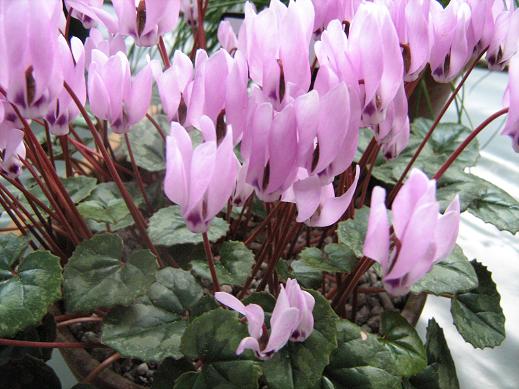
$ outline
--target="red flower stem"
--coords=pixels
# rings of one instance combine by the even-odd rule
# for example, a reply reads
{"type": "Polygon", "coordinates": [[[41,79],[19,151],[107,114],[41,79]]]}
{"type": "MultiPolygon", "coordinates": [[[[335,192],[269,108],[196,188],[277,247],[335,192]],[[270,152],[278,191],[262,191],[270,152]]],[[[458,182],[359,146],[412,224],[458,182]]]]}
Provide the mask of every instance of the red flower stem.
{"type": "Polygon", "coordinates": [[[256,237],[261,230],[267,225],[273,216],[277,213],[280,208],[281,204],[283,204],[282,202],[278,202],[278,203],[269,213],[266,217],[253,231],[244,241],[244,243],[247,247],[251,242],[253,242],[256,237]]]}
{"type": "Polygon", "coordinates": [[[128,152],[130,159],[133,172],[139,188],[141,192],[148,211],[152,215],[153,210],[150,202],[146,193],[143,181],[138,167],[136,163],[129,138],[127,133],[125,133],[124,136],[125,141],[128,152]]]}
{"type": "Polygon", "coordinates": [[[164,265],[161,260],[158,251],[151,241],[146,230],[146,223],[142,214],[132,199],[120,177],[108,152],[104,146],[103,141],[85,109],[74,92],[66,82],[64,82],[64,87],[74,101],[85,120],[93,136],[95,141],[101,152],[108,169],[122,196],[137,226],[146,245],[154,255],[162,268],[164,265]]]}
{"type": "MultiPolygon", "coordinates": [[[[251,272],[251,274],[247,279],[243,287],[238,296],[240,299],[244,297],[251,285],[264,260],[266,254],[271,246],[271,240],[268,235],[264,241],[259,253],[256,257],[256,261],[251,272]]],[[[278,230],[281,226],[280,223],[275,223],[273,234],[276,234],[278,230]]],[[[274,211],[272,209],[271,213],[274,211]]]]}
{"type": "Polygon", "coordinates": [[[19,209],[25,216],[30,223],[25,223],[32,234],[42,245],[45,249],[52,249],[52,251],[62,259],[68,257],[63,252],[52,236],[49,233],[44,226],[46,225],[45,221],[35,206],[31,205],[31,206],[39,218],[40,223],[37,223],[34,219],[31,214],[15,196],[0,182],[0,189],[4,192],[5,196],[9,197],[14,209],[19,209]]]}
{"type": "Polygon", "coordinates": [[[4,346],[19,347],[45,348],[73,348],[77,349],[92,348],[106,348],[106,345],[96,344],[92,344],[77,342],[48,342],[32,341],[28,341],[12,339],[0,338],[0,345],[4,346]]]}
{"type": "Polygon", "coordinates": [[[113,363],[121,358],[120,354],[116,352],[107,358],[92,370],[88,375],[82,382],[83,383],[87,384],[92,382],[96,379],[99,374],[113,363]]]}
{"type": "Polygon", "coordinates": [[[204,26],[204,20],[207,3],[206,2],[205,6],[203,0],[197,0],[198,21],[197,22],[197,40],[196,38],[197,47],[205,50],[207,47],[206,40],[206,36],[204,26]]]}
{"type": "Polygon", "coordinates": [[[65,326],[79,323],[94,322],[99,322],[103,321],[103,317],[90,316],[92,317],[83,317],[75,318],[68,320],[62,321],[58,323],[57,322],[57,327],[61,327],[65,326]]]}
{"type": "Polygon", "coordinates": [[[40,200],[31,193],[17,180],[11,178],[4,174],[5,173],[0,172],[0,175],[12,185],[22,192],[23,195],[25,196],[29,203],[33,203],[39,207],[50,217],[54,218],[59,221],[54,212],[50,209],[40,200]]]}
{"type": "Polygon", "coordinates": [[[90,164],[89,169],[92,170],[101,181],[105,181],[109,179],[110,175],[106,171],[93,156],[99,154],[94,150],[93,150],[73,139],[69,137],[68,139],[76,149],[90,164]]]}
{"type": "Polygon", "coordinates": [[[67,12],[65,30],[63,34],[67,42],[70,46],[69,40],[69,37],[71,21],[71,17],[70,12],[67,12]]]}
{"type": "Polygon", "coordinates": [[[59,139],[63,154],[63,159],[65,163],[66,172],[66,176],[69,177],[73,176],[73,171],[69,150],[68,145],[67,136],[58,136],[59,139]]]}
{"type": "Polygon", "coordinates": [[[332,302],[332,306],[333,306],[335,310],[341,312],[348,298],[358,283],[363,274],[373,265],[374,261],[364,256],[359,262],[353,272],[349,275],[347,280],[342,286],[338,285],[337,292],[332,302]]]}
{"type": "Polygon", "coordinates": [[[156,129],[165,143],[166,140],[166,136],[164,131],[159,124],[150,114],[146,113],[146,117],[152,124],[156,129]]]}
{"type": "Polygon", "coordinates": [[[240,224],[244,214],[249,204],[252,200],[253,196],[251,195],[244,203],[242,207],[242,209],[237,219],[232,222],[231,225],[230,230],[229,232],[231,236],[234,236],[236,230],[240,224]]]}
{"type": "Polygon", "coordinates": [[[170,60],[168,56],[168,53],[166,49],[162,35],[160,37],[159,35],[158,49],[161,56],[161,58],[164,64],[165,69],[169,69],[171,66],[170,60]]]}
{"type": "Polygon", "coordinates": [[[426,134],[424,138],[404,170],[394,187],[391,191],[388,196],[387,202],[390,207],[402,185],[405,178],[430,138],[440,122],[449,107],[454,100],[478,62],[486,50],[483,51],[473,62],[465,73],[465,74],[442,108],[440,112],[426,134]]]}
{"type": "Polygon", "coordinates": [[[88,238],[92,235],[85,222],[77,210],[68,193],[64,187],[54,168],[50,163],[45,153],[26,120],[21,115],[16,106],[12,105],[17,115],[22,122],[25,130],[25,134],[28,139],[26,143],[29,147],[27,149],[27,155],[31,160],[39,169],[45,184],[42,183],[37,174],[27,161],[21,160],[31,173],[46,196],[52,204],[54,209],[63,215],[63,224],[69,226],[68,219],[74,224],[74,228],[68,228],[72,236],[77,235],[79,242],[82,238],[88,238]]]}
{"type": "Polygon", "coordinates": [[[282,237],[279,239],[273,254],[268,264],[267,269],[263,275],[262,281],[260,283],[257,288],[257,291],[262,291],[265,287],[274,270],[277,263],[291,236],[296,232],[298,227],[296,223],[289,232],[290,222],[295,212],[295,208],[293,204],[289,204],[286,208],[284,218],[280,218],[277,223],[283,227],[278,229],[282,237]]]}
{"type": "Polygon", "coordinates": [[[371,178],[373,168],[374,168],[377,156],[380,150],[380,145],[377,144],[373,149],[371,153],[367,162],[369,166],[367,170],[366,175],[363,180],[361,190],[357,205],[360,209],[364,205],[367,194],[368,189],[371,178]]]}
{"type": "MultiPolygon", "coordinates": [[[[6,211],[10,218],[17,227],[25,236],[26,230],[30,230],[27,226],[23,227],[22,220],[16,210],[10,203],[6,201],[2,193],[0,191],[0,205],[6,211]]],[[[28,242],[35,251],[39,247],[31,240],[28,242]]]]}
{"type": "Polygon", "coordinates": [[[484,121],[466,138],[462,144],[461,143],[440,168],[434,176],[433,178],[438,181],[452,164],[459,156],[464,149],[472,142],[476,136],[492,122],[496,119],[503,115],[508,113],[509,108],[503,108],[493,114],[484,121]]]}
{"type": "MultiPolygon", "coordinates": [[[[58,218],[60,223],[64,226],[68,233],[70,238],[74,244],[78,244],[81,240],[79,235],[75,228],[73,228],[68,219],[65,215],[62,208],[55,197],[50,190],[48,186],[43,183],[38,174],[30,163],[24,159],[20,159],[26,168],[31,174],[39,187],[47,198],[55,212],[55,214],[58,218]]],[[[28,156],[31,157],[31,154],[28,148],[28,156]]],[[[32,155],[32,160],[34,157],[32,155]]]]}
{"type": "Polygon", "coordinates": [[[86,223],[78,211],[52,165],[50,163],[43,149],[31,129],[27,121],[21,114],[17,107],[13,104],[11,104],[16,114],[22,123],[24,128],[24,132],[29,146],[28,155],[30,149],[33,153],[34,161],[36,162],[49,189],[60,204],[67,216],[73,223],[75,228],[82,238],[89,239],[92,235],[86,223]]]}
{"type": "Polygon", "coordinates": [[[48,151],[48,154],[52,165],[54,169],[56,168],[54,155],[51,137],[48,124],[45,120],[44,123],[44,129],[46,137],[46,143],[48,151]]]}
{"type": "Polygon", "coordinates": [[[213,293],[215,292],[219,292],[220,290],[220,285],[218,280],[214,262],[214,259],[210,243],[207,234],[207,232],[202,233],[203,237],[204,248],[206,255],[211,275],[213,286],[213,293]]]}

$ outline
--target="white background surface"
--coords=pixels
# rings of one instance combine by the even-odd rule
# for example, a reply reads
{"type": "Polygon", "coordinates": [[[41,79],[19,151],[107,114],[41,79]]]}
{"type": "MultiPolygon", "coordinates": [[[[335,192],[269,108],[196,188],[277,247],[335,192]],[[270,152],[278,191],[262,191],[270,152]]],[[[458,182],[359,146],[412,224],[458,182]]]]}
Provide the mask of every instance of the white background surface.
{"type": "MultiPolygon", "coordinates": [[[[452,317],[450,313],[450,300],[429,295],[423,314],[417,327],[420,334],[425,340],[425,328],[430,317],[434,317],[443,329],[456,365],[461,388],[466,389],[492,388],[501,389],[519,389],[519,334],[516,327],[519,322],[519,234],[514,235],[498,231],[494,226],[487,224],[467,213],[463,213],[458,243],[469,259],[476,258],[489,269],[501,295],[501,302],[506,318],[506,339],[502,345],[493,349],[477,350],[463,340],[452,323],[452,317]]],[[[493,127],[484,130],[479,139],[482,146],[491,138],[490,144],[481,151],[481,158],[477,165],[471,172],[501,187],[514,197],[519,200],[519,155],[513,152],[509,138],[498,135],[493,136],[502,122],[498,119],[493,127]]],[[[474,126],[478,125],[488,116],[502,108],[502,95],[507,83],[507,75],[478,69],[469,77],[465,91],[465,107],[474,126]]],[[[451,109],[444,120],[456,120],[455,110],[451,109]]],[[[464,121],[468,126],[468,121],[465,117],[464,121]]]]}

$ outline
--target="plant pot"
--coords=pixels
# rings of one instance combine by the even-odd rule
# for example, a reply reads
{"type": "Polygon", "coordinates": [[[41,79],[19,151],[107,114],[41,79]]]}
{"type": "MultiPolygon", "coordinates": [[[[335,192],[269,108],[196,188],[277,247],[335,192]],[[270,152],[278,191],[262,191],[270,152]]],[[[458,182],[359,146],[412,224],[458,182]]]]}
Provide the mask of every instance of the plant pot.
{"type": "MultiPolygon", "coordinates": [[[[65,361],[77,380],[81,382],[91,371],[97,367],[100,363],[94,358],[84,349],[59,349],[65,361]]],[[[145,389],[145,387],[137,384],[123,376],[114,372],[111,368],[107,368],[100,373],[92,383],[95,386],[100,389],[145,389]]],[[[57,335],[57,341],[64,342],[77,342],[77,340],[68,328],[59,328],[57,335]]]]}

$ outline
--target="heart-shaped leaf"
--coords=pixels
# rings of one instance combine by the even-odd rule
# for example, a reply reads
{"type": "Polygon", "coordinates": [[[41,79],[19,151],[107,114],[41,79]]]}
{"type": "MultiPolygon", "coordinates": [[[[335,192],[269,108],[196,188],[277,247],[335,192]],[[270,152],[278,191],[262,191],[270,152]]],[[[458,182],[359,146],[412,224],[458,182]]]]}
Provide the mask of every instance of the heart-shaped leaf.
{"type": "MultiPolygon", "coordinates": [[[[220,284],[240,285],[245,282],[249,274],[254,263],[254,253],[246,247],[244,243],[236,241],[227,241],[222,244],[220,251],[220,260],[215,262],[216,273],[220,284]]],[[[197,260],[192,262],[192,272],[199,277],[211,280],[210,270],[206,260],[197,260]]]]}
{"type": "Polygon", "coordinates": [[[20,257],[25,249],[20,240],[13,235],[9,235],[8,238],[3,238],[3,246],[9,248],[0,257],[0,336],[11,337],[26,327],[39,324],[49,307],[61,297],[61,288],[62,278],[61,269],[58,258],[46,251],[36,251],[29,254],[25,257],[20,257]],[[8,253],[13,253],[13,257],[7,257],[8,253]],[[6,242],[11,239],[11,243],[6,242]]]}
{"type": "Polygon", "coordinates": [[[414,328],[397,312],[383,312],[381,323],[381,336],[380,341],[385,348],[390,354],[392,361],[394,361],[394,374],[401,376],[411,376],[418,373],[426,367],[427,363],[425,348],[419,336],[414,328]]]}
{"type": "Polygon", "coordinates": [[[323,251],[315,247],[306,247],[299,255],[299,261],[292,262],[292,266],[297,266],[296,262],[301,262],[307,267],[320,272],[327,272],[331,273],[342,272],[351,272],[357,261],[356,257],[352,250],[347,246],[343,244],[338,244],[332,243],[325,246],[323,251]]]}
{"type": "Polygon", "coordinates": [[[505,338],[505,318],[500,305],[500,296],[491,277],[491,273],[480,263],[475,260],[471,262],[475,270],[478,277],[479,286],[473,290],[463,293],[458,294],[451,300],[451,312],[456,328],[465,340],[477,348],[494,347],[500,345],[505,338]]]}
{"type": "Polygon", "coordinates": [[[460,247],[456,246],[453,252],[445,259],[433,266],[432,270],[423,278],[412,287],[412,292],[417,293],[425,292],[440,295],[444,293],[454,294],[460,292],[465,292],[477,287],[478,283],[476,274],[471,264],[464,254],[460,247]]]}
{"type": "MultiPolygon", "coordinates": [[[[174,205],[169,207],[160,209],[150,218],[149,222],[148,233],[153,243],[157,245],[168,246],[173,246],[181,244],[197,244],[203,242],[202,234],[197,234],[190,231],[186,226],[178,206],[174,205]]],[[[219,218],[214,218],[208,230],[208,239],[213,242],[226,235],[229,226],[225,220],[219,218]]]]}
{"type": "Polygon", "coordinates": [[[200,359],[204,361],[201,372],[183,374],[175,384],[174,388],[197,388],[230,387],[254,389],[258,387],[258,381],[261,371],[256,362],[244,359],[244,356],[236,356],[236,350],[242,338],[249,336],[245,325],[238,320],[236,313],[221,309],[216,309],[205,313],[193,320],[184,333],[181,349],[186,356],[192,359],[200,359]]]}
{"type": "MultiPolygon", "coordinates": [[[[126,204],[117,186],[114,182],[108,182],[97,185],[88,198],[79,204],[77,208],[81,215],[90,221],[101,223],[107,223],[111,225],[111,230],[114,231],[133,225],[134,221],[126,204]]],[[[126,187],[138,207],[143,203],[143,198],[137,187],[134,183],[126,183],[126,187]]]]}
{"type": "Polygon", "coordinates": [[[165,268],[156,273],[156,282],[150,287],[147,297],[143,297],[137,302],[128,307],[118,307],[112,310],[104,321],[102,337],[104,342],[125,356],[137,358],[148,361],[159,361],[167,357],[181,358],[182,354],[180,350],[180,340],[188,323],[180,317],[188,309],[195,305],[203,295],[202,289],[190,273],[181,269],[165,268]]]}
{"type": "Polygon", "coordinates": [[[416,376],[410,379],[410,383],[417,388],[423,388],[432,387],[440,389],[458,389],[459,387],[455,366],[442,329],[434,319],[430,319],[427,327],[426,340],[426,348],[427,358],[429,366],[423,371],[416,376]]]}
{"type": "Polygon", "coordinates": [[[88,240],[79,244],[64,269],[64,292],[66,308],[69,312],[90,311],[102,307],[106,308],[118,305],[129,305],[139,296],[145,294],[150,285],[154,282],[157,265],[155,256],[148,250],[137,250],[130,254],[126,260],[123,257],[123,244],[121,238],[112,234],[99,234],[88,240]]]}
{"type": "Polygon", "coordinates": [[[337,231],[339,243],[344,244],[352,250],[355,256],[359,258],[363,256],[363,246],[368,224],[369,211],[369,207],[364,207],[355,211],[355,218],[344,221],[339,223],[337,231]]]}
{"type": "MultiPolygon", "coordinates": [[[[165,170],[164,142],[158,131],[149,120],[145,119],[134,125],[128,135],[133,155],[137,166],[151,172],[159,172],[165,170]]],[[[169,122],[165,115],[158,115],[154,118],[164,131],[168,131],[170,126],[169,122]]],[[[131,162],[125,141],[121,145],[120,150],[126,158],[127,162],[131,162]]]]}
{"type": "Polygon", "coordinates": [[[258,381],[261,374],[261,370],[259,366],[256,362],[247,360],[236,360],[230,361],[214,362],[204,366],[200,372],[191,372],[185,373],[175,382],[174,389],[210,389],[215,388],[258,389],[258,381]]]}
{"type": "Polygon", "coordinates": [[[161,308],[153,304],[148,297],[141,297],[139,301],[128,307],[116,307],[106,316],[103,322],[102,341],[126,357],[138,358],[145,361],[159,361],[167,357],[179,358],[183,356],[180,350],[180,341],[188,322],[182,320],[179,314],[161,308]]]}

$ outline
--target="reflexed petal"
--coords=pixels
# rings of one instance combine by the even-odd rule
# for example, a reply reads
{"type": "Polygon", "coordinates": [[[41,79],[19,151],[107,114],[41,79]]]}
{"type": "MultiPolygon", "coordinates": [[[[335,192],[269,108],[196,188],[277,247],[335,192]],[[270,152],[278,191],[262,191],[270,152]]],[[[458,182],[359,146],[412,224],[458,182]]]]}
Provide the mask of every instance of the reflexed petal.
{"type": "Polygon", "coordinates": [[[216,149],[216,142],[210,141],[201,144],[194,149],[192,158],[189,185],[189,203],[184,213],[188,214],[196,207],[197,207],[204,197],[212,179],[215,167],[216,149]]]}
{"type": "Polygon", "coordinates": [[[363,254],[367,257],[377,262],[381,265],[384,272],[388,270],[388,266],[390,243],[390,229],[385,202],[386,193],[384,189],[380,187],[375,187],[372,193],[369,218],[368,221],[368,227],[363,249],[363,254]]]}
{"type": "Polygon", "coordinates": [[[411,172],[409,177],[398,193],[393,202],[392,209],[393,213],[392,214],[393,226],[397,237],[401,239],[405,232],[408,223],[419,201],[426,192],[430,181],[424,173],[417,169],[413,169],[411,172]]]}
{"type": "Polygon", "coordinates": [[[275,306],[272,313],[271,320],[271,327],[273,327],[283,312],[290,308],[290,304],[288,298],[285,288],[281,285],[279,294],[277,298],[275,306]]]}
{"type": "Polygon", "coordinates": [[[292,105],[288,105],[285,109],[274,116],[270,133],[269,146],[269,155],[270,171],[269,182],[266,191],[270,193],[278,191],[284,191],[288,186],[286,183],[288,177],[294,173],[295,165],[297,161],[297,124],[294,110],[292,105]]]}
{"type": "Polygon", "coordinates": [[[152,92],[152,74],[150,65],[146,65],[135,77],[132,81],[130,96],[129,100],[127,104],[129,124],[132,125],[140,121],[145,116],[150,104],[152,92]]]}
{"type": "Polygon", "coordinates": [[[224,20],[219,23],[217,35],[220,44],[226,51],[230,52],[238,47],[238,43],[237,38],[229,21],[224,20]]]}
{"type": "Polygon", "coordinates": [[[253,337],[247,337],[243,339],[242,339],[236,351],[236,354],[239,355],[243,353],[244,351],[249,349],[255,352],[256,356],[260,357],[261,356],[259,343],[257,339],[253,337]]]}
{"type": "Polygon", "coordinates": [[[235,189],[239,163],[233,151],[233,141],[232,130],[228,128],[228,132],[218,147],[214,163],[215,174],[213,176],[208,190],[207,201],[207,217],[212,218],[225,206],[235,189]]]}
{"type": "Polygon", "coordinates": [[[360,171],[358,164],[356,170],[356,175],[354,181],[348,190],[340,197],[332,197],[322,198],[320,207],[317,212],[306,223],[307,225],[317,227],[326,227],[332,225],[340,219],[350,204],[357,187],[360,171]]]}
{"type": "Polygon", "coordinates": [[[262,336],[263,331],[264,319],[264,312],[262,307],[256,304],[250,304],[245,307],[246,312],[245,315],[247,317],[248,325],[248,330],[250,335],[258,339],[262,336]]]}
{"type": "Polygon", "coordinates": [[[455,246],[458,234],[460,221],[460,204],[458,194],[454,199],[446,210],[444,214],[438,218],[438,220],[435,232],[436,252],[434,260],[436,262],[441,260],[448,256],[455,246]]]}
{"type": "Polygon", "coordinates": [[[316,176],[311,176],[303,180],[295,182],[293,188],[296,203],[298,211],[297,222],[303,222],[309,219],[316,211],[319,205],[321,197],[321,184],[320,179],[316,176]]]}
{"type": "Polygon", "coordinates": [[[271,330],[269,340],[265,348],[262,352],[263,356],[269,358],[273,352],[277,352],[279,350],[287,343],[295,329],[296,329],[300,319],[300,311],[296,308],[287,308],[280,313],[275,322],[271,322],[271,330]]]}
{"type": "Polygon", "coordinates": [[[242,315],[246,315],[246,306],[237,298],[231,294],[230,293],[222,292],[215,292],[214,296],[217,301],[226,306],[242,314],[242,315]]]}

